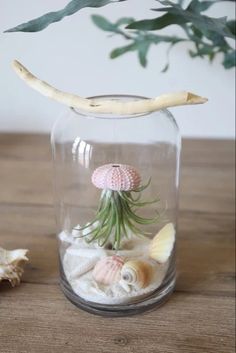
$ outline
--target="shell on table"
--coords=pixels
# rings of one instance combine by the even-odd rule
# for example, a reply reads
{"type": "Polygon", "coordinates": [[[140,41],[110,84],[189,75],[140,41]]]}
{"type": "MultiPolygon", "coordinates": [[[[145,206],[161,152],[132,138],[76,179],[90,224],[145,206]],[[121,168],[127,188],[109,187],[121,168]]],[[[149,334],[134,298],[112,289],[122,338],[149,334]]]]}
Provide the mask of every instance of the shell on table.
{"type": "Polygon", "coordinates": [[[131,260],[126,262],[122,268],[121,273],[121,283],[128,285],[133,286],[138,289],[144,288],[148,286],[150,283],[152,279],[153,273],[153,266],[149,263],[145,261],[139,260],[131,260]]]}
{"type": "Polygon", "coordinates": [[[96,282],[107,285],[119,282],[121,270],[124,264],[124,260],[122,257],[115,255],[111,256],[108,256],[104,258],[97,262],[93,270],[93,271],[92,275],[96,282]]]}
{"type": "Polygon", "coordinates": [[[149,252],[149,257],[153,259],[159,263],[164,263],[167,261],[171,254],[175,241],[175,229],[173,224],[172,223],[168,223],[160,230],[152,240],[150,245],[149,252]]]}
{"type": "Polygon", "coordinates": [[[17,285],[20,283],[20,279],[23,273],[23,268],[24,264],[29,260],[26,256],[28,250],[24,249],[18,249],[10,251],[0,248],[0,282],[3,280],[8,280],[11,284],[13,286],[17,285]]]}

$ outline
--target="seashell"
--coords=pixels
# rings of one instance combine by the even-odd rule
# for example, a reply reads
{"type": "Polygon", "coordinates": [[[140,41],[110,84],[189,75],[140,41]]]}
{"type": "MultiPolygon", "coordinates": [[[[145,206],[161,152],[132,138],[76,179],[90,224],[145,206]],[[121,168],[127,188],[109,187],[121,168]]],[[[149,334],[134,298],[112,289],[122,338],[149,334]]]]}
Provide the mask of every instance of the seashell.
{"type": "Polygon", "coordinates": [[[127,295],[127,291],[125,289],[120,283],[119,281],[119,283],[115,283],[115,284],[109,287],[108,288],[106,292],[106,295],[113,297],[120,297],[125,296],[127,295]]]}
{"type": "MultiPolygon", "coordinates": [[[[134,258],[143,256],[144,252],[144,249],[136,249],[132,250],[121,250],[117,251],[117,255],[122,257],[129,258],[134,258]]],[[[107,250],[107,254],[111,254],[114,253],[114,250],[107,250]]]]}
{"type": "Polygon", "coordinates": [[[90,258],[96,258],[98,261],[98,259],[106,256],[106,251],[102,248],[80,248],[76,246],[72,246],[67,249],[67,253],[74,256],[81,257],[90,258]]]}
{"type": "Polygon", "coordinates": [[[119,164],[107,164],[97,168],[92,175],[92,182],[97,188],[104,189],[108,189],[116,191],[129,191],[134,190],[139,187],[141,180],[140,174],[138,172],[135,168],[129,165],[119,164]]]}
{"type": "Polygon", "coordinates": [[[149,256],[153,259],[160,263],[165,263],[168,259],[172,251],[174,245],[175,239],[175,231],[174,226],[172,223],[168,223],[160,230],[152,240],[150,245],[149,252],[149,256]]]}
{"type": "Polygon", "coordinates": [[[24,249],[19,249],[11,251],[6,250],[2,248],[0,248],[0,283],[2,280],[6,280],[10,281],[10,282],[13,287],[18,284],[20,283],[20,277],[22,276],[23,272],[23,265],[29,260],[26,256],[28,250],[24,249]]]}
{"type": "Polygon", "coordinates": [[[82,231],[81,231],[78,229],[82,227],[78,224],[77,223],[76,228],[75,226],[72,230],[72,234],[71,232],[73,238],[74,237],[79,237],[83,235],[82,231]]]}
{"type": "Polygon", "coordinates": [[[148,263],[144,261],[138,260],[131,260],[127,262],[126,262],[123,267],[121,271],[121,283],[123,282],[129,285],[133,286],[138,289],[144,288],[149,285],[150,282],[153,274],[153,267],[148,263]]]}
{"type": "Polygon", "coordinates": [[[92,258],[80,258],[80,262],[78,266],[72,271],[68,277],[69,280],[77,278],[88,272],[93,269],[98,260],[99,259],[94,257],[92,258]]]}
{"type": "Polygon", "coordinates": [[[114,283],[119,282],[121,269],[123,267],[124,261],[122,257],[115,255],[111,256],[109,256],[104,258],[97,262],[97,263],[94,268],[93,273],[93,278],[99,283],[108,285],[114,283]]]}
{"type": "Polygon", "coordinates": [[[71,244],[73,243],[73,239],[74,240],[72,236],[63,231],[59,233],[58,236],[59,240],[63,242],[65,242],[71,244]]]}
{"type": "Polygon", "coordinates": [[[125,281],[121,279],[119,282],[119,284],[123,289],[126,293],[130,293],[131,291],[131,286],[125,281]]]}

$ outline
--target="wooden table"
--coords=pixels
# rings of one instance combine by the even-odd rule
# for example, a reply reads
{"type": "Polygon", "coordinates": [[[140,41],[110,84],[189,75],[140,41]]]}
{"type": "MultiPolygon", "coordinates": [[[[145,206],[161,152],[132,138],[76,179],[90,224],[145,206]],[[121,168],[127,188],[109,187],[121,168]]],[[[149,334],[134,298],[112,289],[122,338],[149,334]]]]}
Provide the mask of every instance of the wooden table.
{"type": "Polygon", "coordinates": [[[183,141],[183,161],[179,221],[178,278],[176,290],[170,300],[158,310],[136,316],[125,318],[104,318],[91,315],[76,308],[64,297],[58,285],[57,249],[52,201],[51,176],[52,172],[49,140],[48,136],[30,135],[12,135],[2,134],[0,138],[0,246],[7,248],[30,248],[30,262],[26,267],[21,286],[12,289],[7,283],[0,283],[0,353],[7,353],[78,353],[125,353],[234,353],[234,182],[234,141],[187,140],[183,141]]]}

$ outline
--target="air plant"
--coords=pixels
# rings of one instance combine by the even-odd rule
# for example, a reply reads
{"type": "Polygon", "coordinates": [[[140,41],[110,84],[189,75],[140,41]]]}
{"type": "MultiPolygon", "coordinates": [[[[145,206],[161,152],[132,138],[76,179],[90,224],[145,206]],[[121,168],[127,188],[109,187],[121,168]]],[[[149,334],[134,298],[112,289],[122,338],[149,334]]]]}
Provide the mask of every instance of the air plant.
{"type": "Polygon", "coordinates": [[[138,236],[147,236],[151,234],[140,229],[140,226],[152,224],[158,222],[160,218],[159,211],[154,218],[145,218],[140,216],[135,212],[139,209],[151,204],[159,203],[159,198],[149,201],[141,201],[142,193],[150,185],[151,179],[144,185],[141,185],[141,177],[137,170],[131,166],[120,164],[107,164],[97,168],[92,175],[92,182],[97,188],[102,189],[100,200],[94,219],[90,222],[77,230],[82,231],[81,237],[86,237],[86,241],[89,243],[97,241],[99,246],[103,247],[108,243],[112,243],[112,248],[118,250],[123,236],[127,237],[131,234],[138,236]]]}

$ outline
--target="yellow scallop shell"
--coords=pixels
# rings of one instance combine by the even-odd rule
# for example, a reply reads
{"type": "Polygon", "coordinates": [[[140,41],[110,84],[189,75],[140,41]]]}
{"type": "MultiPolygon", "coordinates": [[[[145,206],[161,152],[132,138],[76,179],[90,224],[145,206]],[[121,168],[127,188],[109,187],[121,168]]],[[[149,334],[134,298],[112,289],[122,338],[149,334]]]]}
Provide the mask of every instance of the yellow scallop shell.
{"type": "Polygon", "coordinates": [[[173,224],[172,223],[168,223],[160,230],[152,240],[150,245],[149,254],[150,257],[160,263],[165,263],[168,259],[171,254],[174,245],[175,239],[175,229],[173,224]]]}

